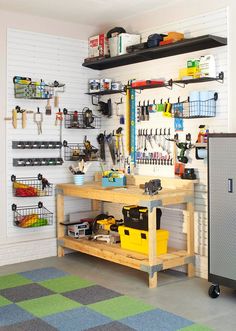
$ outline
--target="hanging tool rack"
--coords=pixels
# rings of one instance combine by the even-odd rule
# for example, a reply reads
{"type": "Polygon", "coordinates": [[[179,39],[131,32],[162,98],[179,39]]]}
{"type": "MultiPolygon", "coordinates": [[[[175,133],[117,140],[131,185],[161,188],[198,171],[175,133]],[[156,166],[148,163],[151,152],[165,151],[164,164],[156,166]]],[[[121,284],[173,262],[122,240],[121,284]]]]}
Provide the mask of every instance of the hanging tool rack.
{"type": "Polygon", "coordinates": [[[13,224],[18,227],[23,228],[29,228],[45,226],[52,225],[53,223],[53,213],[44,207],[42,202],[39,202],[38,205],[26,206],[18,206],[15,204],[12,205],[13,217],[13,224]]]}
{"type": "Polygon", "coordinates": [[[93,114],[92,110],[88,109],[90,108],[85,107],[82,112],[74,111],[69,111],[66,109],[63,110],[64,116],[64,122],[65,128],[72,129],[97,129],[101,128],[101,117],[93,114]]]}
{"type": "Polygon", "coordinates": [[[38,176],[36,177],[17,177],[14,175],[11,176],[12,185],[13,191],[13,196],[16,197],[41,197],[52,196],[53,194],[53,184],[49,183],[46,178],[43,177],[42,174],[38,174],[38,176]]]}
{"type": "Polygon", "coordinates": [[[79,161],[83,159],[85,161],[98,161],[99,159],[99,149],[90,144],[90,142],[85,137],[84,143],[69,143],[65,140],[63,141],[64,151],[64,160],[67,161],[79,161]]]}
{"type": "Polygon", "coordinates": [[[138,164],[160,165],[163,166],[171,166],[174,164],[173,153],[173,147],[169,140],[170,136],[170,128],[159,128],[161,129],[155,128],[157,129],[138,129],[137,136],[137,144],[136,159],[138,164]]]}

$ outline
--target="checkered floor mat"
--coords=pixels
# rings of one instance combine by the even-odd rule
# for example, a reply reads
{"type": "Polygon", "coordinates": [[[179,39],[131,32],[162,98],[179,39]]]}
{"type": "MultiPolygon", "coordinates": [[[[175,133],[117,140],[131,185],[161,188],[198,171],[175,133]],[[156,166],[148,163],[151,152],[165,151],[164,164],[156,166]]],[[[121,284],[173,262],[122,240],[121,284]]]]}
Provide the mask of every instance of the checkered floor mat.
{"type": "Polygon", "coordinates": [[[54,268],[44,268],[26,272],[4,276],[0,276],[0,331],[78,331],[82,330],[93,331],[130,331],[134,330],[147,331],[174,331],[178,330],[189,331],[210,331],[210,328],[195,324],[191,321],[163,310],[158,309],[141,301],[95,284],[89,281],[54,268]]]}

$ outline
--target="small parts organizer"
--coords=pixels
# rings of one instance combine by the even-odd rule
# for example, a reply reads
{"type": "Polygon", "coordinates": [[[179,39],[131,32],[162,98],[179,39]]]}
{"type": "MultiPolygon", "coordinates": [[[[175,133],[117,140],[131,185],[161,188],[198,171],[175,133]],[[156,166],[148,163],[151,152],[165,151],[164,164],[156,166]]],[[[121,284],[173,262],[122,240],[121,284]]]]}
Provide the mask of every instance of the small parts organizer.
{"type": "Polygon", "coordinates": [[[216,115],[216,102],[218,98],[218,94],[214,93],[211,98],[204,100],[199,100],[197,94],[192,96],[187,100],[182,102],[174,103],[172,109],[172,116],[176,118],[184,118],[188,119],[193,118],[202,118],[215,117],[216,115]],[[196,98],[196,100],[192,99],[196,98]]]}
{"type": "Polygon", "coordinates": [[[19,207],[15,204],[12,205],[13,217],[13,221],[15,226],[23,228],[31,228],[45,226],[54,224],[53,223],[53,213],[44,207],[42,202],[39,202],[38,205],[30,206],[19,206],[19,207]]]}
{"type": "Polygon", "coordinates": [[[59,141],[13,141],[12,144],[12,149],[61,149],[62,147],[62,143],[59,141]]]}
{"type": "Polygon", "coordinates": [[[63,142],[64,150],[64,157],[65,161],[78,161],[83,159],[86,161],[95,161],[99,160],[99,152],[97,148],[91,145],[91,144],[85,137],[84,143],[69,143],[66,141],[63,142]]]}
{"type": "Polygon", "coordinates": [[[97,129],[101,128],[101,117],[94,115],[92,111],[87,107],[86,107],[81,111],[83,112],[73,111],[69,111],[66,109],[63,110],[64,114],[64,118],[65,128],[72,129],[97,129]]]}
{"type": "Polygon", "coordinates": [[[14,158],[13,161],[13,165],[14,167],[29,166],[51,166],[62,165],[63,163],[63,159],[59,157],[60,158],[14,158]]]}
{"type": "Polygon", "coordinates": [[[49,183],[47,179],[42,176],[43,175],[39,173],[37,177],[31,177],[19,178],[14,175],[11,176],[12,185],[13,189],[13,196],[18,197],[39,197],[52,196],[53,192],[53,184],[49,183]]]}
{"type": "MultiPolygon", "coordinates": [[[[13,158],[13,167],[30,166],[51,166],[62,165],[64,160],[60,157],[52,157],[48,158],[13,158]]],[[[59,141],[12,141],[12,149],[61,149],[63,144],[59,141]]]]}

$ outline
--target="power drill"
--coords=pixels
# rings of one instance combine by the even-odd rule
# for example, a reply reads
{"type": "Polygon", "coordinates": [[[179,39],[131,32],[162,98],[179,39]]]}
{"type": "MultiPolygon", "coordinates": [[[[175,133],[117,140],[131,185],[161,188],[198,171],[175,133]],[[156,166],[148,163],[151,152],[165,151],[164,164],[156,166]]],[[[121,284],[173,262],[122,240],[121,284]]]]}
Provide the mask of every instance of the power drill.
{"type": "Polygon", "coordinates": [[[193,146],[191,143],[191,137],[190,133],[186,135],[186,142],[177,142],[176,140],[176,146],[180,149],[180,153],[178,157],[177,156],[178,161],[186,164],[187,162],[188,164],[188,159],[185,155],[185,152],[190,149],[194,147],[193,146]]]}

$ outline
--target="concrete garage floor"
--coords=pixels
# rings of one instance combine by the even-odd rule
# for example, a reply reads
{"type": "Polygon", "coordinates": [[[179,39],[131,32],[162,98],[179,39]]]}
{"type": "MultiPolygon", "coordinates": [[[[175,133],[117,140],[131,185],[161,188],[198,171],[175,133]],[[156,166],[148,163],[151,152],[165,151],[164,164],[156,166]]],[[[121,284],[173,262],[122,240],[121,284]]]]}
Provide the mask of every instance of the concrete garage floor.
{"type": "Polygon", "coordinates": [[[147,286],[147,274],[142,272],[79,253],[71,253],[62,258],[53,257],[34,261],[5,266],[0,268],[0,275],[4,275],[29,270],[46,267],[54,267],[68,272],[73,273],[91,280],[98,284],[117,291],[121,293],[142,299],[158,308],[166,310],[198,323],[206,325],[217,331],[232,331],[236,330],[236,292],[230,289],[221,287],[221,294],[219,298],[215,299],[209,298],[208,293],[209,283],[205,280],[198,278],[188,279],[184,274],[172,271],[171,270],[159,273],[158,282],[158,288],[150,290],[147,286]]]}

